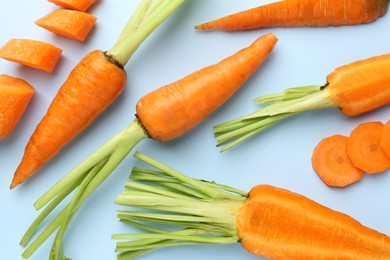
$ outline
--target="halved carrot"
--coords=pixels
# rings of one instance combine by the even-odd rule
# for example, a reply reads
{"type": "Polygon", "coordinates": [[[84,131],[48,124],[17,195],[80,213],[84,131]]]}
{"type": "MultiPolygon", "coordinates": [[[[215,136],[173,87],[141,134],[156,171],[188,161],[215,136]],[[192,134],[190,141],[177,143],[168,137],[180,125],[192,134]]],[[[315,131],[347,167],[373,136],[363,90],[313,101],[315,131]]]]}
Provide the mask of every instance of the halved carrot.
{"type": "Polygon", "coordinates": [[[347,151],[347,146],[348,138],[349,137],[337,134],[323,139],[321,141],[314,149],[312,157],[312,162],[313,168],[323,182],[329,186],[344,187],[360,180],[363,176],[364,172],[360,169],[354,166],[348,156],[347,151]]]}
{"type": "Polygon", "coordinates": [[[47,15],[34,22],[41,27],[50,31],[55,34],[77,40],[84,41],[93,27],[96,21],[96,17],[90,14],[84,12],[72,10],[58,9],[53,11],[47,15]]]}
{"type": "Polygon", "coordinates": [[[96,0],[48,0],[48,1],[64,8],[85,12],[96,0]]]}
{"type": "Polygon", "coordinates": [[[51,73],[54,69],[62,53],[61,49],[51,44],[44,42],[35,40],[27,39],[10,39],[4,46],[0,48],[0,57],[4,59],[22,64],[27,66],[45,71],[51,73]]]}
{"type": "Polygon", "coordinates": [[[387,156],[389,159],[390,157],[390,119],[384,126],[382,130],[382,132],[380,142],[380,146],[383,151],[387,156]]]}
{"type": "Polygon", "coordinates": [[[31,98],[34,93],[34,88],[28,83],[22,79],[3,74],[0,74],[0,140],[6,138],[12,131],[16,125],[23,114],[26,108],[29,103],[31,98]]]}
{"type": "Polygon", "coordinates": [[[380,146],[380,142],[382,131],[384,126],[383,123],[375,121],[377,122],[371,122],[363,123],[358,126],[352,131],[348,140],[347,149],[348,155],[352,162],[355,166],[370,174],[372,174],[385,171],[390,165],[390,160],[383,151],[380,146]]]}

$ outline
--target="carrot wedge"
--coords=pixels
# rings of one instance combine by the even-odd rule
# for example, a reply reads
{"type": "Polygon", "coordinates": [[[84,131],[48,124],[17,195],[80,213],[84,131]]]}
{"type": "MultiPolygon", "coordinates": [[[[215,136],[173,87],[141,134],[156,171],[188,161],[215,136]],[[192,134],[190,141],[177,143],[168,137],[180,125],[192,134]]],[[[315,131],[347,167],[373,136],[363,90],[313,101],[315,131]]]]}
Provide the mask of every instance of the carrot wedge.
{"type": "Polygon", "coordinates": [[[384,126],[382,130],[380,142],[380,146],[381,148],[388,158],[390,158],[390,119],[384,126]]]}
{"type": "Polygon", "coordinates": [[[48,0],[48,1],[64,8],[85,12],[96,0],[48,0]]]}
{"type": "Polygon", "coordinates": [[[73,39],[80,41],[84,41],[93,27],[96,21],[96,17],[90,14],[84,12],[72,10],[58,9],[53,11],[47,15],[35,21],[35,24],[45,29],[50,31],[55,34],[73,39]]]}
{"type": "Polygon", "coordinates": [[[348,155],[352,162],[355,166],[370,174],[372,174],[385,171],[390,165],[390,159],[386,155],[380,146],[380,141],[382,132],[384,125],[380,122],[366,122],[368,123],[363,123],[358,126],[352,131],[348,140],[347,151],[348,155]]]}
{"type": "Polygon", "coordinates": [[[23,114],[31,98],[34,93],[34,88],[25,81],[19,78],[18,78],[3,74],[0,74],[0,140],[2,140],[8,136],[12,131],[16,125],[23,114]]]}
{"type": "Polygon", "coordinates": [[[313,168],[323,182],[329,186],[338,187],[344,187],[360,180],[363,176],[364,172],[360,169],[354,166],[348,156],[347,151],[347,147],[348,137],[338,134],[322,139],[321,141],[314,149],[312,157],[312,162],[313,168]]]}
{"type": "Polygon", "coordinates": [[[54,69],[62,53],[61,49],[51,44],[44,42],[35,40],[27,39],[10,39],[4,46],[0,48],[0,57],[7,60],[18,63],[37,69],[45,71],[51,73],[54,69]]]}

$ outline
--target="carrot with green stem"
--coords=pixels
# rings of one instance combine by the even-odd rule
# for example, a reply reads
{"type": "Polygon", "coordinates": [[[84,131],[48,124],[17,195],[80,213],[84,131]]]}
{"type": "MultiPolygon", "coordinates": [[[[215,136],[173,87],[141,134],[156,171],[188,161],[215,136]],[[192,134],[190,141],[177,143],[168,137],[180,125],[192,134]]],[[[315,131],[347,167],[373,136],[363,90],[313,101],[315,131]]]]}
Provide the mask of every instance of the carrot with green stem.
{"type": "Polygon", "coordinates": [[[182,135],[194,127],[232,96],[245,82],[248,78],[262,63],[268,57],[278,40],[272,32],[257,39],[249,46],[215,64],[199,70],[177,81],[162,87],[146,95],[139,100],[136,106],[137,116],[129,126],[121,131],[77,166],[42,196],[37,201],[34,205],[37,210],[48,204],[46,207],[28,229],[21,241],[21,245],[25,246],[45,219],[57,205],[75,189],[77,190],[71,201],[45,228],[41,233],[27,248],[23,254],[23,258],[28,258],[55,230],[59,229],[51,253],[55,256],[61,255],[62,239],[69,222],[83,203],[93,192],[107,178],[138,143],[145,139],[149,138],[159,141],[169,141],[182,135]]]}
{"type": "Polygon", "coordinates": [[[119,37],[119,39],[109,51],[103,52],[99,50],[93,51],[86,55],[72,71],[54,98],[46,114],[39,123],[26,146],[24,155],[20,164],[16,170],[11,185],[11,189],[22,183],[36,172],[48,161],[52,158],[67,144],[71,141],[81,132],[117,98],[125,87],[127,76],[123,68],[140,45],[172,12],[182,4],[185,0],[176,0],[172,1],[164,0],[143,0],[140,4],[119,37]]]}
{"type": "Polygon", "coordinates": [[[285,27],[299,27],[308,26],[312,27],[339,26],[365,24],[373,22],[386,13],[388,8],[388,0],[351,0],[347,1],[333,0],[322,1],[314,0],[280,0],[275,2],[246,10],[195,26],[196,29],[203,30],[224,30],[229,31],[246,30],[262,28],[285,27]]]}
{"type": "Polygon", "coordinates": [[[137,151],[134,156],[155,169],[133,168],[130,178],[125,185],[125,189],[115,200],[116,204],[132,208],[117,211],[120,221],[141,229],[141,233],[129,234],[113,234],[112,239],[118,240],[116,248],[120,260],[131,259],[163,247],[188,245],[221,244],[231,244],[239,242],[249,253],[274,259],[390,259],[390,237],[365,226],[349,216],[321,205],[303,196],[287,190],[268,185],[259,185],[252,188],[249,193],[225,185],[191,178],[137,151]],[[163,224],[161,228],[155,224],[163,224]]]}
{"type": "Polygon", "coordinates": [[[355,62],[339,67],[327,76],[327,83],[322,86],[316,86],[300,87],[289,89],[282,93],[272,94],[257,98],[255,102],[268,105],[246,116],[235,119],[219,124],[214,127],[214,132],[219,146],[223,146],[221,151],[227,150],[283,119],[304,111],[325,108],[339,108],[342,113],[347,116],[356,116],[390,103],[390,54],[384,54],[355,62]]]}

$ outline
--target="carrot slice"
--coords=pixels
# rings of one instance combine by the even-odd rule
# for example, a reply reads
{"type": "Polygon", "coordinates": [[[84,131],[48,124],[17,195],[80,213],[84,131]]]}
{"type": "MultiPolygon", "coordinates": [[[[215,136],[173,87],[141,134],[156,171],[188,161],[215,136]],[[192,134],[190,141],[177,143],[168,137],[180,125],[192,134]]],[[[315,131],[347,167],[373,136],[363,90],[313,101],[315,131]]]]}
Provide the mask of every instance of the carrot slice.
{"type": "Polygon", "coordinates": [[[10,39],[4,46],[0,48],[0,57],[4,59],[22,64],[27,66],[45,71],[51,73],[54,69],[62,53],[61,49],[51,44],[44,42],[35,40],[27,39],[10,39]]]}
{"type": "Polygon", "coordinates": [[[382,130],[380,142],[380,146],[381,148],[388,158],[390,158],[390,119],[384,126],[382,130]]]}
{"type": "Polygon", "coordinates": [[[34,88],[22,79],[3,74],[0,74],[0,140],[2,140],[8,136],[12,131],[20,119],[28,104],[34,92],[34,88]]]}
{"type": "Polygon", "coordinates": [[[363,176],[364,172],[360,169],[354,166],[348,156],[347,151],[347,147],[348,137],[338,134],[322,139],[321,141],[315,148],[312,157],[312,162],[313,168],[323,182],[329,186],[344,187],[360,180],[363,176]]]}
{"type": "Polygon", "coordinates": [[[64,8],[85,12],[96,0],[48,0],[48,1],[64,8]]]}
{"type": "Polygon", "coordinates": [[[93,27],[96,21],[96,17],[90,14],[84,12],[72,10],[58,9],[53,11],[47,15],[37,20],[35,23],[39,26],[50,31],[55,34],[77,40],[84,41],[93,27]]]}
{"type": "Polygon", "coordinates": [[[375,121],[377,122],[371,122],[363,123],[358,126],[352,131],[348,140],[347,149],[348,155],[352,162],[355,166],[370,174],[372,174],[385,171],[390,165],[390,160],[381,148],[380,143],[382,131],[384,127],[383,123],[375,121]]]}

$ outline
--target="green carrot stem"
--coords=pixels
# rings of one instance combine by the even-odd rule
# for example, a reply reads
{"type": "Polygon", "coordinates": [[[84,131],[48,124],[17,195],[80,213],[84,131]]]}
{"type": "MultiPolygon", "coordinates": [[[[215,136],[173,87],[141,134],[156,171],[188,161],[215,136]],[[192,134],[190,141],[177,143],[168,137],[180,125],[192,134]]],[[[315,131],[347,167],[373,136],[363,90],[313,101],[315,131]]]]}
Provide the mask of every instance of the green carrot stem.
{"type": "Polygon", "coordinates": [[[317,92],[322,91],[320,90],[324,87],[323,86],[315,85],[311,85],[309,86],[305,86],[289,88],[280,93],[276,93],[262,96],[259,97],[254,99],[253,101],[260,104],[265,104],[280,101],[295,99],[317,92]]]}

